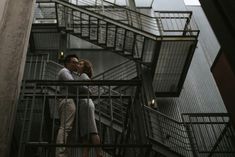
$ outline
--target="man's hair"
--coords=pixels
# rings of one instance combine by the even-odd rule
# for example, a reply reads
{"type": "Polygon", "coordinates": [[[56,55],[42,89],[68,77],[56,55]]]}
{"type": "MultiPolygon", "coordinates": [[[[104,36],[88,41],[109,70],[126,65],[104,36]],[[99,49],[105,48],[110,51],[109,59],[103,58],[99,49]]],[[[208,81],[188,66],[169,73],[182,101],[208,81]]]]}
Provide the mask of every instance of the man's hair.
{"type": "Polygon", "coordinates": [[[71,58],[77,58],[79,60],[78,56],[74,54],[70,54],[72,55],[67,55],[64,60],[64,65],[67,66],[65,65],[71,61],[71,58]]]}

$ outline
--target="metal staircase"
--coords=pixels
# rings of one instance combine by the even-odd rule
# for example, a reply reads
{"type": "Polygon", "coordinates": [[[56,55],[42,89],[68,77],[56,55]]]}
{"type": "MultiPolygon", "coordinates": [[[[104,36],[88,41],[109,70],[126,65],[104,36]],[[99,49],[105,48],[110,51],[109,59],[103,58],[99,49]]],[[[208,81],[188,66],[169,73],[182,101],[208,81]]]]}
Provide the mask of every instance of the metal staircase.
{"type": "MultiPolygon", "coordinates": [[[[212,114],[188,114],[182,115],[182,121],[177,121],[149,107],[145,99],[152,96],[143,95],[148,93],[144,91],[149,87],[142,88],[146,84],[137,79],[139,74],[138,67],[144,66],[149,70],[153,77],[158,78],[156,87],[161,93],[172,91],[173,86],[178,92],[185,76],[190,63],[197,40],[198,32],[193,30],[190,24],[191,16],[187,16],[177,17],[172,25],[168,25],[172,20],[172,14],[168,12],[156,12],[157,19],[105,1],[103,3],[76,5],[60,0],[54,0],[55,4],[55,8],[56,22],[59,30],[69,33],[128,58],[129,60],[94,77],[94,81],[82,81],[63,82],[55,81],[57,72],[61,69],[61,66],[55,62],[49,60],[47,55],[38,56],[31,57],[26,63],[25,77],[19,102],[18,116],[16,128],[16,133],[17,138],[15,140],[19,142],[18,149],[18,157],[29,156],[33,155],[43,157],[54,155],[55,143],[55,137],[58,126],[58,117],[56,114],[56,98],[72,98],[77,100],[86,97],[92,98],[96,105],[96,119],[102,141],[102,147],[104,151],[104,156],[111,157],[119,156],[124,157],[131,156],[135,157],[174,156],[211,156],[215,154],[226,153],[232,156],[235,152],[232,137],[234,140],[234,129],[231,128],[228,115],[212,114]],[[65,95],[58,93],[58,87],[62,85],[78,87],[82,85],[86,85],[93,90],[92,95],[65,94],[65,95]],[[160,81],[166,78],[166,88],[160,81]],[[181,62],[175,62],[178,58],[181,62]],[[19,134],[17,130],[22,130],[19,134]],[[205,150],[203,146],[207,146],[205,150]]],[[[80,153],[79,149],[84,146],[79,143],[78,132],[78,124],[74,128],[73,140],[66,146],[72,148],[72,156],[76,156],[80,153]]],[[[88,147],[94,147],[92,144],[88,147]]]]}
{"type": "Polygon", "coordinates": [[[109,50],[129,59],[147,66],[150,70],[154,81],[153,84],[155,92],[157,96],[179,96],[196,47],[199,31],[192,17],[192,12],[182,11],[155,11],[153,17],[134,11],[122,6],[119,6],[104,0],[88,1],[79,1],[79,3],[75,4],[62,0],[55,0],[49,4],[40,2],[43,18],[36,18],[38,22],[33,25],[32,33],[35,32],[40,32],[44,30],[38,25],[44,25],[47,33],[47,29],[51,29],[48,25],[48,20],[54,19],[54,27],[60,31],[71,34],[89,42],[99,46],[105,50],[109,50]]]}
{"type": "MultiPolygon", "coordinates": [[[[114,152],[106,148],[115,144],[122,145],[126,135],[127,129],[128,107],[129,109],[132,95],[124,95],[120,96],[114,95],[110,92],[101,94],[99,92],[95,95],[88,96],[68,94],[61,94],[54,91],[61,85],[60,81],[26,80],[25,79],[21,94],[18,112],[19,118],[18,125],[19,132],[21,132],[17,139],[19,143],[19,150],[18,155],[23,156],[34,155],[38,153],[41,155],[45,154],[49,155],[53,155],[53,150],[44,152],[38,147],[44,147],[48,149],[51,144],[55,146],[55,138],[58,127],[58,119],[56,105],[58,98],[72,98],[78,102],[79,99],[87,97],[93,99],[96,105],[96,115],[97,123],[104,148],[104,152],[113,155],[128,148],[120,148],[114,152]],[[38,149],[32,149],[36,147],[38,149]]],[[[99,90],[101,86],[110,86],[119,84],[119,86],[135,86],[140,83],[137,81],[128,81],[104,83],[103,81],[81,82],[72,81],[74,82],[63,82],[63,85],[77,87],[77,88],[82,85],[97,86],[99,90]]],[[[78,126],[74,124],[74,131],[72,143],[74,147],[79,148],[78,126]]],[[[75,150],[74,156],[78,155],[75,150]]]]}
{"type": "MultiPolygon", "coordinates": [[[[28,55],[27,58],[24,79],[22,86],[21,94],[18,107],[17,118],[16,132],[13,134],[16,136],[15,140],[19,151],[17,156],[24,156],[48,154],[53,155],[53,150],[47,152],[46,148],[55,142],[55,137],[59,122],[56,105],[58,97],[73,97],[75,100],[85,96],[78,96],[69,94],[65,96],[59,94],[58,86],[62,84],[55,79],[58,72],[63,66],[50,60],[48,54],[37,54],[32,55],[28,55]]],[[[96,119],[102,141],[102,146],[105,145],[104,150],[105,156],[113,156],[123,154],[126,150],[123,146],[126,134],[127,134],[127,121],[130,110],[131,100],[131,93],[120,93],[115,91],[110,87],[117,87],[124,83],[125,89],[130,88],[135,81],[128,81],[128,78],[136,77],[136,71],[133,75],[133,68],[131,71],[124,68],[125,66],[129,67],[136,67],[131,61],[121,63],[120,66],[116,66],[105,72],[97,75],[96,79],[100,79],[100,75],[104,79],[113,77],[113,74],[117,74],[122,71],[123,75],[119,75],[115,78],[127,80],[126,82],[112,81],[109,83],[104,83],[103,80],[99,81],[95,88],[93,82],[90,87],[93,91],[91,97],[96,105],[96,119]],[[113,146],[114,143],[121,146],[113,146]],[[110,75],[109,77],[106,72],[110,75]]],[[[75,134],[73,134],[74,139],[78,139],[78,126],[75,124],[75,134]]],[[[140,149],[132,143],[129,147],[132,149],[140,149]]],[[[74,156],[78,155],[81,151],[72,150],[74,156]]],[[[78,147],[83,147],[75,140],[73,143],[78,147]]],[[[80,84],[75,82],[66,86],[80,84]]]]}
{"type": "MultiPolygon", "coordinates": [[[[45,156],[49,155],[53,156],[56,145],[55,138],[59,123],[56,108],[56,102],[57,98],[71,98],[78,99],[86,97],[92,98],[96,106],[96,116],[97,124],[102,141],[102,146],[105,156],[124,156],[133,151],[142,151],[141,147],[145,145],[143,152],[146,156],[209,156],[216,154],[227,153],[228,156],[232,156],[235,152],[233,140],[235,136],[235,132],[230,123],[229,118],[226,114],[182,114],[182,121],[177,121],[147,106],[146,99],[147,92],[143,91],[147,88],[143,88],[144,84],[135,79],[131,80],[131,78],[126,79],[122,76],[132,76],[135,78],[136,75],[127,75],[133,71],[125,72],[125,75],[117,75],[122,71],[129,70],[124,68],[128,65],[135,67],[135,64],[129,61],[123,63],[119,66],[114,67],[107,71],[98,75],[99,80],[84,82],[79,81],[67,82],[63,82],[63,85],[77,87],[82,85],[86,85],[94,91],[92,95],[62,94],[58,93],[58,89],[62,82],[56,81],[55,77],[59,69],[61,69],[61,65],[49,60],[48,54],[39,54],[37,55],[29,55],[26,62],[26,69],[19,102],[14,135],[15,146],[18,151],[18,156],[29,156],[34,155],[45,156]],[[115,87],[119,90],[116,91],[111,87],[115,87]],[[116,80],[111,80],[114,78],[119,78],[116,80]]],[[[79,144],[78,128],[75,124],[71,144],[66,147],[71,147],[73,156],[75,156],[82,152],[80,150],[84,145],[79,144]]],[[[88,147],[95,147],[91,145],[88,147]]]]}
{"type": "Polygon", "coordinates": [[[98,14],[101,12],[97,8],[89,9],[85,7],[77,6],[70,3],[64,1],[56,0],[56,5],[58,17],[58,27],[62,30],[88,41],[105,49],[108,49],[125,57],[148,65],[151,61],[155,50],[154,47],[157,37],[149,32],[145,32],[125,23],[122,23],[103,14],[98,14]]]}
{"type": "MultiPolygon", "coordinates": [[[[227,156],[233,156],[235,152],[233,140],[235,136],[235,132],[231,125],[227,114],[212,113],[200,114],[182,114],[182,121],[177,121],[157,111],[142,104],[135,102],[141,100],[141,96],[132,100],[130,96],[126,95],[121,98],[119,96],[106,94],[102,95],[91,95],[90,97],[95,100],[96,108],[97,123],[102,140],[105,152],[113,157],[124,150],[114,148],[107,149],[113,144],[121,145],[122,144],[128,144],[129,140],[137,142],[141,145],[141,138],[144,138],[145,144],[151,144],[151,150],[149,156],[159,154],[166,156],[211,156],[215,154],[222,154],[227,153],[227,156]],[[125,100],[116,105],[113,100],[125,100]],[[127,108],[123,108],[122,104],[126,104],[127,108]],[[140,120],[142,116],[143,121],[140,120]],[[131,103],[125,103],[129,101],[131,103]]],[[[57,97],[63,97],[67,96],[49,92],[52,88],[48,87],[60,86],[60,82],[36,81],[26,81],[24,86],[19,104],[18,114],[20,122],[18,123],[20,142],[19,147],[20,153],[28,154],[42,153],[37,149],[35,150],[30,147],[39,148],[44,147],[50,151],[44,153],[49,154],[54,152],[49,148],[57,146],[54,144],[56,132],[58,125],[58,121],[56,117],[56,108],[55,106],[57,97]],[[34,89],[29,91],[27,89],[34,89]]],[[[75,131],[73,143],[70,145],[78,150],[79,146],[76,139],[79,139],[76,133],[77,125],[75,125],[75,131]]],[[[74,86],[86,84],[90,86],[95,84],[93,81],[91,85],[88,81],[84,83],[78,82],[67,82],[67,86],[74,86]]],[[[121,82],[117,83],[122,86],[132,86],[138,82],[129,81],[121,82]]],[[[96,86],[109,85],[114,85],[114,82],[108,82],[96,81],[96,86]]],[[[77,100],[77,95],[66,95],[77,100]]],[[[75,155],[78,153],[73,149],[75,155]]]]}
{"type": "MultiPolygon", "coordinates": [[[[119,90],[119,92],[114,90],[115,87],[117,91],[118,86],[112,86],[111,90],[107,87],[92,88],[92,94],[98,94],[102,96],[105,95],[116,95],[120,99],[109,99],[111,100],[103,99],[94,99],[94,102],[98,104],[96,110],[97,116],[97,120],[102,120],[103,124],[110,125],[110,103],[112,103],[112,107],[113,113],[111,118],[115,123],[115,127],[118,132],[122,132],[122,129],[124,125],[124,120],[127,113],[129,101],[122,100],[123,93],[129,88],[119,90]],[[99,119],[100,116],[102,116],[102,119],[99,119]]],[[[47,80],[51,81],[53,80],[57,80],[57,75],[59,71],[63,68],[63,66],[49,59],[49,54],[39,54],[35,55],[29,55],[27,56],[24,80],[47,80]]],[[[130,80],[137,77],[137,72],[136,66],[134,62],[128,60],[101,73],[93,77],[92,80],[130,80]]],[[[28,83],[27,86],[22,87],[25,94],[36,92],[41,92],[41,88],[35,90],[33,84],[28,83]]],[[[58,89],[52,86],[48,94],[58,92],[58,89]]],[[[53,103],[55,102],[50,102],[53,103]]]]}

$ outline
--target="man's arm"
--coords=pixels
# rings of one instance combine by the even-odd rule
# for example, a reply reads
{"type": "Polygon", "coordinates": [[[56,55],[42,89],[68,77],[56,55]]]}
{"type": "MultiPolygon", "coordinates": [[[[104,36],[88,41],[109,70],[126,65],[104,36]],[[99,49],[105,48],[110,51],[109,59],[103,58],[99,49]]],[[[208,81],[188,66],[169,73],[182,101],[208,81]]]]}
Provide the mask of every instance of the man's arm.
{"type": "Polygon", "coordinates": [[[74,79],[70,71],[64,68],[64,69],[61,70],[58,75],[58,79],[61,80],[67,81],[71,80],[75,80],[74,79]]]}
{"type": "MultiPolygon", "coordinates": [[[[64,69],[61,70],[58,75],[58,79],[61,80],[68,81],[72,80],[90,80],[88,76],[85,74],[87,76],[85,76],[81,79],[79,76],[78,79],[75,78],[77,77],[73,76],[76,74],[72,74],[69,70],[64,68],[64,69]]],[[[75,86],[70,86],[68,89],[69,93],[78,94],[88,94],[88,92],[90,92],[87,86],[79,86],[73,87],[75,86]]]]}

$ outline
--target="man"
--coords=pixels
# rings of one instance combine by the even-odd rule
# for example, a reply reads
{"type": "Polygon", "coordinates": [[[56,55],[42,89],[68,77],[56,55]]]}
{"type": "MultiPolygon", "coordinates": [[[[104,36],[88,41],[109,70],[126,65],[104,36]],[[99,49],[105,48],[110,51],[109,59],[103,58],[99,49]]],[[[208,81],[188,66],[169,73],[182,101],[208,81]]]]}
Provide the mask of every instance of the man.
{"type": "MultiPolygon", "coordinates": [[[[76,108],[74,100],[69,98],[67,99],[68,98],[64,99],[59,99],[58,102],[58,110],[60,121],[60,126],[58,131],[56,143],[59,144],[66,144],[67,142],[68,133],[72,130],[72,126],[75,116],[76,108]]],[[[69,55],[65,57],[64,64],[65,67],[60,70],[58,74],[58,80],[63,80],[65,81],[74,80],[73,74],[72,73],[77,71],[77,67],[79,58],[75,55],[69,55]]],[[[56,157],[68,157],[68,150],[64,147],[57,147],[56,150],[56,157]]],[[[67,93],[71,92],[71,88],[65,87],[61,87],[60,91],[63,93],[67,94],[67,93]]],[[[74,91],[76,91],[76,86],[75,89],[74,91]]]]}

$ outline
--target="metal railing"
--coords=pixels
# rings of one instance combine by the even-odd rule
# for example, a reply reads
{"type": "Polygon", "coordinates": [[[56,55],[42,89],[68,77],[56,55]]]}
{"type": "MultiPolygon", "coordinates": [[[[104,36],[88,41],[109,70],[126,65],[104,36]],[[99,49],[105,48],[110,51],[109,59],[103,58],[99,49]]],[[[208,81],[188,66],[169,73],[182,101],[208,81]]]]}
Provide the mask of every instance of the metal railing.
{"type": "Polygon", "coordinates": [[[235,145],[234,141],[235,135],[235,131],[231,124],[229,120],[230,119],[227,113],[192,113],[182,114],[182,122],[177,121],[161,113],[146,106],[144,106],[145,121],[147,128],[147,135],[150,140],[160,143],[170,149],[184,156],[197,156],[204,155],[209,156],[216,155],[230,155],[235,154],[235,145]]]}
{"type": "Polygon", "coordinates": [[[49,54],[31,54],[27,55],[25,68],[23,80],[57,80],[57,76],[58,72],[64,67],[62,65],[53,61],[49,60],[49,54]]]}
{"type": "MultiPolygon", "coordinates": [[[[126,126],[129,106],[133,100],[135,89],[132,92],[124,90],[113,91],[118,86],[124,89],[139,86],[140,82],[136,80],[106,80],[82,81],[55,81],[55,76],[62,66],[47,59],[50,57],[46,54],[41,54],[37,56],[33,55],[29,55],[26,64],[25,82],[23,81],[17,116],[18,126],[21,131],[17,137],[21,137],[20,142],[20,154],[25,151],[27,145],[45,143],[49,146],[55,144],[55,135],[58,128],[58,117],[56,108],[57,98],[72,98],[78,101],[82,98],[92,98],[96,106],[96,119],[99,123],[99,132],[109,132],[102,135],[103,141],[107,144],[112,144],[121,141],[115,140],[115,136],[121,136],[126,126]],[[88,86],[92,94],[86,95],[79,94],[79,86],[88,86]],[[59,93],[59,87],[64,86],[67,92],[73,86],[71,90],[76,93],[59,93]],[[46,66],[48,63],[54,65],[49,67],[46,66]],[[39,80],[47,78],[50,80],[39,80]]],[[[233,155],[235,152],[234,145],[235,132],[231,125],[227,114],[213,113],[208,113],[182,114],[182,122],[177,121],[161,113],[144,105],[144,114],[147,136],[153,144],[159,143],[181,155],[185,156],[206,155],[211,156],[215,154],[229,154],[233,155]]],[[[78,138],[78,134],[75,134],[76,138],[78,138]]],[[[77,124],[75,129],[78,129],[77,124]]]]}
{"type": "Polygon", "coordinates": [[[96,154],[95,149],[97,148],[101,148],[102,150],[102,157],[121,157],[125,156],[125,153],[132,157],[138,157],[142,156],[144,157],[148,157],[151,149],[151,145],[145,144],[107,144],[97,145],[71,144],[63,145],[42,143],[34,142],[30,142],[26,143],[27,152],[31,151],[38,152],[34,154],[37,154],[41,156],[39,157],[50,157],[54,156],[54,149],[57,147],[67,147],[70,155],[70,157],[81,157],[83,148],[87,147],[90,148],[88,157],[97,157],[96,154]]]}
{"type": "Polygon", "coordinates": [[[33,23],[35,24],[39,23],[42,24],[46,24],[57,23],[57,18],[55,6],[55,3],[47,2],[37,2],[35,8],[34,18],[33,23]]]}
{"type": "Polygon", "coordinates": [[[152,61],[153,56],[155,49],[154,45],[156,44],[153,39],[150,39],[146,34],[147,38],[142,32],[136,31],[133,29],[129,29],[125,26],[121,24],[116,22],[112,19],[107,20],[101,15],[87,12],[80,8],[69,3],[63,3],[59,0],[57,6],[58,20],[58,24],[59,28],[64,29],[70,33],[83,39],[100,46],[105,49],[110,49],[116,53],[126,57],[126,58],[141,62],[144,64],[146,64],[152,61]]]}
{"type": "Polygon", "coordinates": [[[154,17],[129,9],[125,7],[114,4],[104,0],[98,0],[96,1],[81,1],[78,3],[74,1],[70,2],[70,3],[75,5],[83,9],[91,11],[99,14],[129,26],[148,33],[158,36],[193,36],[197,37],[199,33],[198,28],[192,16],[192,12],[188,11],[155,11],[155,15],[154,17]]]}
{"type": "Polygon", "coordinates": [[[235,145],[234,141],[235,137],[235,131],[232,125],[231,124],[230,119],[227,113],[187,113],[183,114],[182,115],[183,122],[187,129],[189,134],[192,139],[191,140],[192,144],[194,147],[195,151],[202,154],[206,154],[210,156],[217,154],[224,154],[226,153],[231,154],[235,154],[235,145]]]}
{"type": "Polygon", "coordinates": [[[26,79],[31,80],[29,79],[33,80],[34,79],[39,80],[44,79],[44,77],[46,69],[47,62],[49,61],[49,55],[47,54],[31,54],[27,55],[25,68],[24,72],[24,76],[23,76],[26,81],[26,79]]]}
{"type": "MultiPolygon", "coordinates": [[[[94,12],[113,20],[122,23],[126,25],[151,34],[158,36],[198,36],[199,32],[198,28],[192,16],[192,12],[188,11],[155,11],[154,17],[129,9],[125,7],[114,4],[107,1],[101,0],[95,1],[79,1],[79,3],[75,1],[71,1],[70,3],[88,11],[94,12]]],[[[52,3],[46,2],[38,2],[36,6],[34,23],[57,23],[57,15],[55,7],[55,3],[51,2],[52,3]]]]}
{"type": "Polygon", "coordinates": [[[193,19],[192,12],[190,11],[155,11],[155,16],[158,21],[159,26],[162,34],[160,35],[167,36],[193,36],[198,37],[199,33],[198,27],[196,24],[195,20],[193,19]]]}
{"type": "Polygon", "coordinates": [[[46,64],[46,68],[44,76],[43,75],[44,80],[55,80],[59,79],[57,78],[58,72],[65,66],[63,66],[60,64],[51,60],[48,60],[46,64]]]}
{"type": "Polygon", "coordinates": [[[147,135],[150,140],[155,141],[156,141],[176,152],[184,156],[192,156],[192,150],[187,131],[183,123],[177,121],[161,113],[146,106],[144,106],[145,121],[148,129],[147,130],[147,135]]]}
{"type": "MultiPolygon", "coordinates": [[[[124,107],[130,105],[126,102],[129,102],[133,96],[133,93],[128,93],[117,95],[113,95],[111,91],[111,86],[130,86],[134,87],[139,86],[139,80],[133,81],[67,81],[29,80],[25,80],[23,83],[20,97],[16,122],[20,131],[18,138],[19,144],[19,156],[23,156],[28,153],[27,145],[38,144],[46,144],[49,148],[51,143],[55,145],[55,138],[59,123],[57,109],[56,105],[59,99],[74,99],[76,106],[79,106],[79,100],[84,99],[93,99],[96,107],[96,116],[98,131],[104,144],[112,144],[120,142],[115,139],[117,135],[120,136],[124,128],[126,119],[126,110],[124,107]],[[87,86],[90,90],[92,86],[98,89],[98,92],[90,94],[82,94],[80,90],[80,86],[87,86]],[[101,90],[103,86],[108,87],[109,92],[102,92],[101,90]],[[114,99],[119,101],[119,104],[114,104],[114,99]],[[68,92],[60,92],[60,88],[68,92]],[[107,104],[102,103],[105,99],[107,104]]],[[[71,143],[79,145],[79,127],[76,123],[74,127],[73,142],[71,143]]],[[[76,118],[78,121],[78,108],[76,111],[76,118]]]]}
{"type": "MultiPolygon", "coordinates": [[[[58,72],[64,67],[62,65],[49,59],[49,54],[31,54],[27,56],[25,70],[24,80],[58,80],[57,76],[58,72]]],[[[136,67],[135,62],[128,60],[101,73],[97,75],[92,78],[94,80],[129,80],[135,78],[137,75],[136,67]]]]}
{"type": "MultiPolygon", "coordinates": [[[[105,112],[100,113],[104,118],[109,119],[109,114],[106,113],[110,110],[110,108],[109,104],[112,100],[113,108],[116,112],[114,112],[113,116],[113,120],[118,124],[123,127],[124,125],[123,116],[125,116],[127,112],[128,105],[128,101],[122,98],[124,90],[128,90],[126,89],[112,89],[118,87],[116,86],[109,89],[111,87],[105,86],[101,86],[100,88],[96,87],[92,86],[94,87],[91,87],[92,92],[90,92],[94,95],[97,95],[98,93],[101,95],[109,94],[114,95],[118,97],[120,97],[121,101],[117,99],[108,100],[106,99],[99,99],[95,98],[94,100],[96,103],[100,103],[100,109],[105,112]]],[[[41,54],[37,55],[29,55],[26,62],[27,62],[26,69],[31,69],[33,70],[27,70],[28,76],[29,72],[31,77],[24,77],[24,80],[58,80],[57,75],[59,71],[63,68],[63,66],[53,61],[47,59],[50,57],[46,54],[47,58],[43,65],[45,66],[38,66],[41,68],[33,68],[27,67],[35,63],[35,61],[33,61],[41,56],[41,54]],[[44,72],[39,72],[42,71],[44,72]]],[[[93,79],[97,80],[101,79],[102,80],[121,80],[121,78],[124,80],[133,79],[137,74],[134,62],[128,61],[127,61],[104,72],[94,77],[93,79]]],[[[31,90],[32,92],[33,88],[31,85],[31,90]]],[[[37,66],[38,63],[37,63],[33,66],[37,66]]],[[[98,115],[98,111],[96,111],[97,113],[98,115]]],[[[73,76],[76,77],[76,75],[73,76]]]]}
{"type": "MultiPolygon", "coordinates": [[[[117,5],[113,3],[103,0],[99,0],[94,3],[95,2],[84,0],[86,1],[80,1],[80,3],[77,3],[74,1],[70,3],[73,4],[83,9],[88,10],[97,14],[97,13],[115,21],[121,22],[123,24],[151,34],[158,35],[160,34],[156,19],[155,18],[141,13],[127,8],[122,6],[117,5]]],[[[60,0],[63,1],[65,0],[60,0]]]]}

